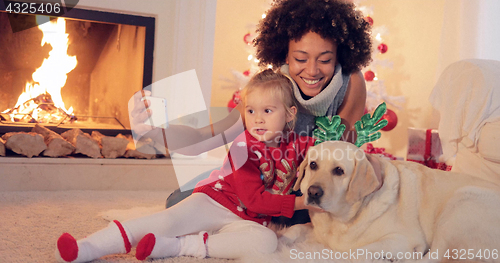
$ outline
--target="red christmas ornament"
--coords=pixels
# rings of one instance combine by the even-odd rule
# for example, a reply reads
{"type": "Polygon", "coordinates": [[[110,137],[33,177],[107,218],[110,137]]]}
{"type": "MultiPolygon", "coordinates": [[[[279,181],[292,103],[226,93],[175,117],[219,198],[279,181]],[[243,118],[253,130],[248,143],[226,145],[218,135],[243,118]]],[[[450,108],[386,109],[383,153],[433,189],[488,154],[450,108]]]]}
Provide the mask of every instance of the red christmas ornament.
{"type": "Polygon", "coordinates": [[[388,48],[388,46],[386,44],[382,43],[378,46],[378,49],[382,54],[387,52],[388,48]]]}
{"type": "Polygon", "coordinates": [[[373,80],[375,77],[375,73],[373,71],[369,70],[370,71],[366,71],[364,74],[364,77],[366,81],[373,81],[373,80]]]}
{"type": "Polygon", "coordinates": [[[252,42],[251,34],[250,33],[246,33],[248,34],[245,34],[243,38],[244,42],[248,45],[250,45],[252,42]]]}
{"type": "Polygon", "coordinates": [[[367,22],[371,25],[369,26],[373,26],[374,20],[369,16],[368,16],[364,18],[366,22],[367,22]]]}
{"type": "Polygon", "coordinates": [[[231,101],[230,99],[227,106],[229,111],[231,112],[232,108],[233,109],[239,104],[241,100],[240,96],[240,92],[239,90],[235,92],[234,92],[231,101]]]}
{"type": "Polygon", "coordinates": [[[390,131],[393,129],[394,129],[398,122],[398,118],[395,112],[389,109],[387,109],[385,114],[383,115],[381,119],[385,119],[388,121],[388,125],[381,129],[383,131],[390,131]]]}

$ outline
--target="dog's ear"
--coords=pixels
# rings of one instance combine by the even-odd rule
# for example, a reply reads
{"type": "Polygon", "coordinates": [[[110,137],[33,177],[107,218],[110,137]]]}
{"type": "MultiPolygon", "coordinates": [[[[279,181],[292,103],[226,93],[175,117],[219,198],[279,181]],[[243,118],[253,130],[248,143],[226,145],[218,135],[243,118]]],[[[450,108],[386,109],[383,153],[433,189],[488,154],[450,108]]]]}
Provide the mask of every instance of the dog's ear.
{"type": "Polygon", "coordinates": [[[346,201],[349,203],[354,203],[357,201],[370,194],[379,188],[380,182],[371,164],[364,154],[362,159],[356,159],[356,163],[351,180],[348,187],[346,195],[346,201]]]}
{"type": "Polygon", "coordinates": [[[299,167],[297,177],[298,177],[294,185],[293,190],[294,191],[296,191],[300,189],[300,184],[304,176],[305,171],[308,164],[308,157],[306,156],[304,160],[301,163],[299,167]]]}

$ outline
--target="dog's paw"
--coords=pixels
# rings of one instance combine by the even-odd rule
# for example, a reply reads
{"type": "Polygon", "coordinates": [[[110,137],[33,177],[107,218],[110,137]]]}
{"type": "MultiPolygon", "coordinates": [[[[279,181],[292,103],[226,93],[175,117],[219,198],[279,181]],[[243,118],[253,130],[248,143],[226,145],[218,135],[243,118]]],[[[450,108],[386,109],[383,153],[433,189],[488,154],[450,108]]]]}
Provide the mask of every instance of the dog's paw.
{"type": "Polygon", "coordinates": [[[279,239],[279,243],[281,243],[288,246],[293,245],[291,244],[295,243],[296,239],[291,238],[286,236],[281,236],[279,239]]]}
{"type": "Polygon", "coordinates": [[[281,235],[279,239],[280,242],[282,242],[287,245],[304,241],[306,237],[310,232],[312,228],[310,224],[297,224],[283,230],[284,231],[281,235]]]}
{"type": "Polygon", "coordinates": [[[292,227],[293,228],[288,228],[279,238],[279,242],[284,244],[286,245],[290,245],[298,241],[301,237],[301,231],[298,231],[292,227]]]}

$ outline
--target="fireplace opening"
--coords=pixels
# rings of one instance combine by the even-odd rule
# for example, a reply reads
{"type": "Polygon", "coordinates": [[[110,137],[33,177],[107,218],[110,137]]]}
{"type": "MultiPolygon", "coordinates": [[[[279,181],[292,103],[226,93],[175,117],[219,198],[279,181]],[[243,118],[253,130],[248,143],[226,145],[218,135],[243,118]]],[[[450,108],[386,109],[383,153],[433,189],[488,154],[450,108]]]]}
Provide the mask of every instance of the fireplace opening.
{"type": "Polygon", "coordinates": [[[51,17],[49,22],[44,23],[49,17],[37,15],[8,13],[0,9],[0,134],[13,131],[29,131],[37,123],[55,131],[61,132],[73,128],[89,131],[97,130],[106,135],[114,135],[120,133],[130,133],[130,126],[128,116],[128,101],[134,93],[152,83],[154,32],[155,18],[149,17],[87,10],[74,8],[63,17],[51,17]],[[13,33],[13,25],[35,25],[28,29],[13,33]]]}

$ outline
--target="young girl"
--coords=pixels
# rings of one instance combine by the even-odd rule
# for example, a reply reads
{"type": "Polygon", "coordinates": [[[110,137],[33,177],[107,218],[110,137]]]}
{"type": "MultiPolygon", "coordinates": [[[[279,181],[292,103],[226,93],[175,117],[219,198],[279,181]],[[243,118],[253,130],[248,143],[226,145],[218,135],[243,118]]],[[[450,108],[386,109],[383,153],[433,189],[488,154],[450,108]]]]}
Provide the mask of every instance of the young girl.
{"type": "Polygon", "coordinates": [[[296,178],[296,168],[303,159],[308,148],[314,144],[314,138],[297,136],[293,131],[297,110],[292,93],[292,84],[286,76],[268,69],[255,75],[242,92],[242,100],[245,109],[244,120],[246,131],[236,138],[221,169],[212,172],[209,178],[199,183],[191,196],[170,208],[155,214],[121,223],[117,221],[112,222],[108,227],[78,241],[66,232],[57,241],[56,257],[62,262],[86,262],[109,254],[128,253],[133,245],[137,244],[136,259],[172,257],[181,256],[232,258],[239,258],[248,253],[273,253],[277,246],[277,236],[267,226],[272,216],[292,217],[294,210],[309,208],[304,206],[303,198],[288,194],[296,178]]]}
{"type": "MultiPolygon", "coordinates": [[[[262,67],[272,65],[274,69],[278,69],[292,80],[294,95],[298,104],[297,120],[294,130],[299,135],[310,136],[317,127],[316,117],[329,117],[339,115],[346,126],[346,131],[342,139],[354,143],[357,139],[354,125],[364,114],[366,98],[366,88],[363,75],[360,70],[371,62],[371,26],[365,21],[361,12],[357,11],[352,1],[336,0],[275,0],[263,19],[257,25],[257,35],[254,41],[257,59],[262,67]]],[[[221,146],[210,138],[223,132],[226,139],[233,140],[241,131],[233,131],[233,125],[239,118],[239,112],[234,111],[226,118],[209,126],[192,131],[187,127],[178,132],[171,132],[169,149],[191,149],[186,154],[194,155],[221,146]]],[[[135,122],[142,123],[148,117],[144,103],[136,103],[135,112],[137,117],[131,118],[135,122]]],[[[177,190],[167,199],[167,208],[183,199],[190,192],[177,190]]],[[[148,136],[163,144],[163,138],[160,130],[153,130],[148,136]]],[[[303,218],[307,211],[296,212],[296,218],[303,218]]],[[[149,126],[143,125],[143,130],[152,130],[149,126]]],[[[207,177],[204,173],[195,180],[207,177]]],[[[289,223],[304,222],[293,220],[289,223]]],[[[136,101],[141,102],[139,95],[136,101]]]]}

